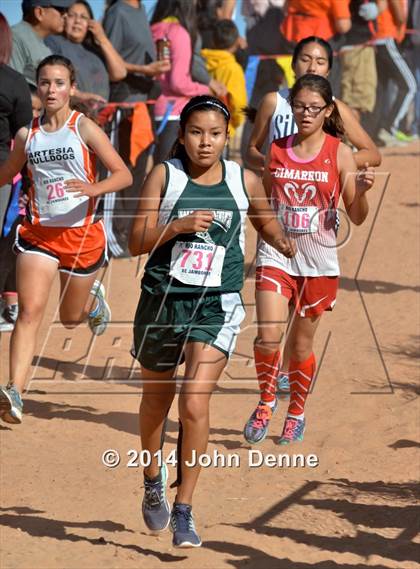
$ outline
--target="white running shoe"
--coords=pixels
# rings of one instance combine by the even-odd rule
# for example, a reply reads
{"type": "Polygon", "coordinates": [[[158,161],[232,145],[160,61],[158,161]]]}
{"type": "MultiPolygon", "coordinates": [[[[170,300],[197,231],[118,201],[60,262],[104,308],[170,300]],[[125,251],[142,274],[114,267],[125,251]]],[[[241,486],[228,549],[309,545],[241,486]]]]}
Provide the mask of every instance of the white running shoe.
{"type": "Polygon", "coordinates": [[[0,416],[6,423],[19,424],[22,422],[23,408],[23,403],[20,394],[13,386],[9,387],[0,386],[0,416]]]}
{"type": "Polygon", "coordinates": [[[111,318],[111,310],[105,299],[105,286],[98,280],[95,281],[90,292],[98,301],[97,307],[91,311],[88,317],[89,326],[93,334],[98,336],[104,333],[111,318]]]}

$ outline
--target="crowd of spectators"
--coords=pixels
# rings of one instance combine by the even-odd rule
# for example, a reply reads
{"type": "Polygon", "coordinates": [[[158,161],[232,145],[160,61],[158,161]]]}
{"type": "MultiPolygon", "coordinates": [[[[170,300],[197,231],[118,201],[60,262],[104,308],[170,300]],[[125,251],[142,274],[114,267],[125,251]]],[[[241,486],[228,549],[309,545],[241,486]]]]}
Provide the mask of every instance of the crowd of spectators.
{"type": "MultiPolygon", "coordinates": [[[[34,85],[36,65],[47,55],[55,53],[67,56],[76,65],[78,89],[75,100],[86,105],[93,111],[109,102],[122,103],[157,102],[149,108],[156,140],[153,150],[155,160],[161,161],[169,152],[177,132],[180,109],[191,96],[211,92],[229,103],[233,112],[235,130],[245,119],[240,109],[248,103],[255,107],[267,91],[276,89],[282,83],[290,82],[290,55],[296,42],[307,36],[317,36],[331,42],[336,60],[329,78],[337,95],[350,106],[379,145],[397,145],[418,133],[418,93],[416,104],[412,106],[417,90],[419,31],[419,3],[411,0],[241,0],[157,0],[149,22],[142,0],[108,0],[102,23],[94,19],[88,0],[22,0],[22,21],[12,27],[13,47],[9,65],[24,76],[28,83],[34,85]],[[250,93],[245,94],[245,77],[249,55],[262,55],[250,93]],[[240,8],[246,23],[246,37],[240,37],[233,19],[240,8]],[[166,57],[158,61],[156,44],[160,39],[167,42],[166,57]]],[[[118,131],[121,148],[132,130],[131,109],[119,115],[118,131]]],[[[138,156],[138,163],[134,165],[136,187],[147,170],[147,158],[138,156]]]]}
{"type": "MultiPolygon", "coordinates": [[[[226,101],[232,113],[232,123],[230,156],[239,160],[238,140],[247,141],[251,125],[242,110],[247,106],[256,108],[265,94],[291,85],[294,79],[291,64],[293,46],[303,37],[315,35],[329,41],[334,51],[334,64],[329,76],[334,91],[353,111],[356,117],[379,146],[403,145],[419,135],[419,91],[420,1],[413,0],[241,0],[157,0],[152,14],[147,14],[142,0],[107,0],[102,22],[95,20],[88,0],[22,0],[22,20],[11,28],[12,42],[10,58],[1,57],[1,90],[8,90],[10,81],[27,83],[32,94],[36,98],[35,73],[39,61],[52,53],[67,56],[77,69],[77,89],[73,103],[102,123],[133,175],[133,185],[122,192],[117,199],[107,194],[104,207],[110,250],[115,257],[127,255],[127,239],[140,185],[154,162],[163,160],[168,156],[178,131],[180,111],[191,96],[211,93],[226,101]],[[240,10],[245,23],[245,37],[240,36],[234,21],[240,10]]],[[[5,159],[16,129],[20,124],[21,110],[10,110],[9,92],[1,97],[0,120],[1,160],[5,159]]]]}

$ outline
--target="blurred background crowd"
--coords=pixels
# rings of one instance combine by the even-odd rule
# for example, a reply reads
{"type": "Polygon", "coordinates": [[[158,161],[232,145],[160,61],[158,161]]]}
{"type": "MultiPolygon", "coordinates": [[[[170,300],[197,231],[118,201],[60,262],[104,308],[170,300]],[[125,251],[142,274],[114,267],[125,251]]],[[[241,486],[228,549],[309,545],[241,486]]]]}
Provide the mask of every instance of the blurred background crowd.
{"type": "MultiPolygon", "coordinates": [[[[378,146],[396,146],[406,144],[419,137],[420,25],[420,0],[124,0],[92,1],[93,9],[87,0],[24,0],[19,8],[20,21],[16,21],[17,0],[5,0],[1,3],[0,26],[0,161],[6,160],[15,131],[29,122],[33,115],[42,112],[36,93],[35,71],[40,61],[51,53],[67,56],[77,69],[77,90],[73,105],[101,124],[133,173],[134,183],[117,197],[107,193],[102,204],[111,254],[116,257],[127,255],[127,237],[141,183],[153,164],[167,158],[177,134],[180,111],[191,96],[213,93],[228,103],[232,116],[228,157],[246,163],[245,149],[251,128],[252,112],[267,93],[291,86],[295,79],[291,64],[294,45],[303,38],[315,35],[328,41],[333,48],[334,63],[329,76],[335,95],[347,104],[378,146]]],[[[7,215],[13,219],[12,196],[0,198],[0,217],[3,228],[2,240],[7,237],[7,215]]]]}

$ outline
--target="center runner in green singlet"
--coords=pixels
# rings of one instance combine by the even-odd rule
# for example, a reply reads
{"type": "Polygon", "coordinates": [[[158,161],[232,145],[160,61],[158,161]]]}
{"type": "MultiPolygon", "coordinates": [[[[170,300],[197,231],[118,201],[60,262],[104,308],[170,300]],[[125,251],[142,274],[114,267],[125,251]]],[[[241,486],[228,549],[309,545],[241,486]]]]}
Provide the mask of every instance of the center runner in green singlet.
{"type": "Polygon", "coordinates": [[[252,223],[261,236],[281,253],[289,257],[295,254],[294,244],[286,237],[269,204],[259,178],[235,163],[221,158],[226,143],[230,115],[226,106],[216,98],[206,95],[192,98],[181,113],[179,137],[173,152],[173,158],[155,167],[142,188],[139,206],[130,241],[132,255],[150,253],[142,283],[142,291],[134,323],[134,354],[140,363],[143,382],[143,395],[140,408],[140,430],[143,451],[148,451],[153,459],[145,471],[145,493],[142,505],[143,516],[147,527],[153,532],[162,531],[170,525],[173,532],[173,544],[177,547],[200,547],[201,541],[195,529],[191,510],[192,498],[201,467],[190,462],[206,452],[209,432],[209,403],[211,395],[233,349],[244,313],[240,292],[243,282],[245,218],[248,212],[252,223]],[[175,395],[177,366],[184,362],[185,366],[184,380],[179,395],[179,415],[183,433],[182,446],[179,458],[182,476],[171,513],[166,495],[167,469],[159,454],[164,421],[175,395]]]}

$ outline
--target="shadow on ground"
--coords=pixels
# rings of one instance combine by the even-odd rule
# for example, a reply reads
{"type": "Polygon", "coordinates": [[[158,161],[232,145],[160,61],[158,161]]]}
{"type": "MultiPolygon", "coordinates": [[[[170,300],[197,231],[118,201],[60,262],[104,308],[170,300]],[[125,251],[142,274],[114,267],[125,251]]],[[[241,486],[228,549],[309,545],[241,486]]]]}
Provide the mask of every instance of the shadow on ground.
{"type": "MultiPolygon", "coordinates": [[[[419,558],[419,544],[413,541],[420,529],[419,506],[420,492],[417,483],[362,482],[338,479],[327,482],[310,481],[306,483],[260,515],[250,521],[238,524],[227,524],[270,537],[287,538],[298,544],[302,544],[333,553],[350,553],[368,558],[373,555],[400,562],[411,561],[417,562],[419,558]],[[310,511],[318,511],[321,520],[327,512],[334,514],[337,518],[336,528],[340,526],[340,520],[344,520],[354,526],[354,535],[319,535],[315,531],[311,533],[296,527],[279,527],[276,522],[284,511],[296,505],[308,507],[310,511]],[[389,528],[399,530],[396,538],[384,537],[378,530],[389,528]],[[328,486],[329,491],[334,490],[334,496],[322,497],[323,489],[328,486]]],[[[246,567],[282,567],[280,558],[276,566],[269,555],[253,565],[255,558],[250,547],[239,545],[234,545],[240,555],[245,556],[249,555],[252,562],[246,567]]],[[[349,567],[365,567],[365,565],[345,565],[327,562],[308,566],[318,568],[349,567]]],[[[213,543],[213,547],[226,547],[226,552],[230,551],[231,544],[213,543]]],[[[289,561],[289,567],[298,568],[307,566],[289,561]]],[[[288,567],[286,559],[284,567],[288,567]]],[[[265,556],[260,550],[259,555],[265,556]]]]}
{"type": "Polygon", "coordinates": [[[113,540],[108,539],[101,535],[96,538],[89,538],[76,533],[69,533],[69,528],[92,529],[96,529],[100,532],[128,532],[135,535],[135,531],[128,529],[122,524],[113,522],[109,520],[95,520],[87,522],[80,521],[76,522],[52,519],[35,514],[45,513],[38,510],[33,510],[29,508],[11,508],[1,508],[0,512],[9,512],[0,514],[0,525],[16,529],[26,533],[33,537],[46,537],[62,541],[73,542],[84,542],[94,545],[106,546],[107,545],[113,545],[117,548],[131,551],[148,557],[152,557],[164,562],[177,562],[186,559],[186,556],[178,556],[167,553],[161,553],[147,548],[143,548],[135,544],[123,544],[113,540]]]}
{"type": "MultiPolygon", "coordinates": [[[[25,414],[45,420],[62,419],[66,420],[81,421],[103,425],[112,429],[139,436],[139,425],[138,414],[134,413],[119,411],[112,411],[105,413],[99,413],[97,408],[89,406],[70,405],[66,404],[43,401],[27,398],[25,401],[25,414]]],[[[216,428],[210,428],[210,437],[209,442],[230,450],[242,447],[242,432],[234,429],[216,428]],[[224,438],[228,436],[236,437],[236,439],[224,438]]],[[[178,433],[178,423],[170,419],[167,420],[165,442],[176,444],[178,433]],[[175,434],[172,437],[170,433],[175,434]]]]}

